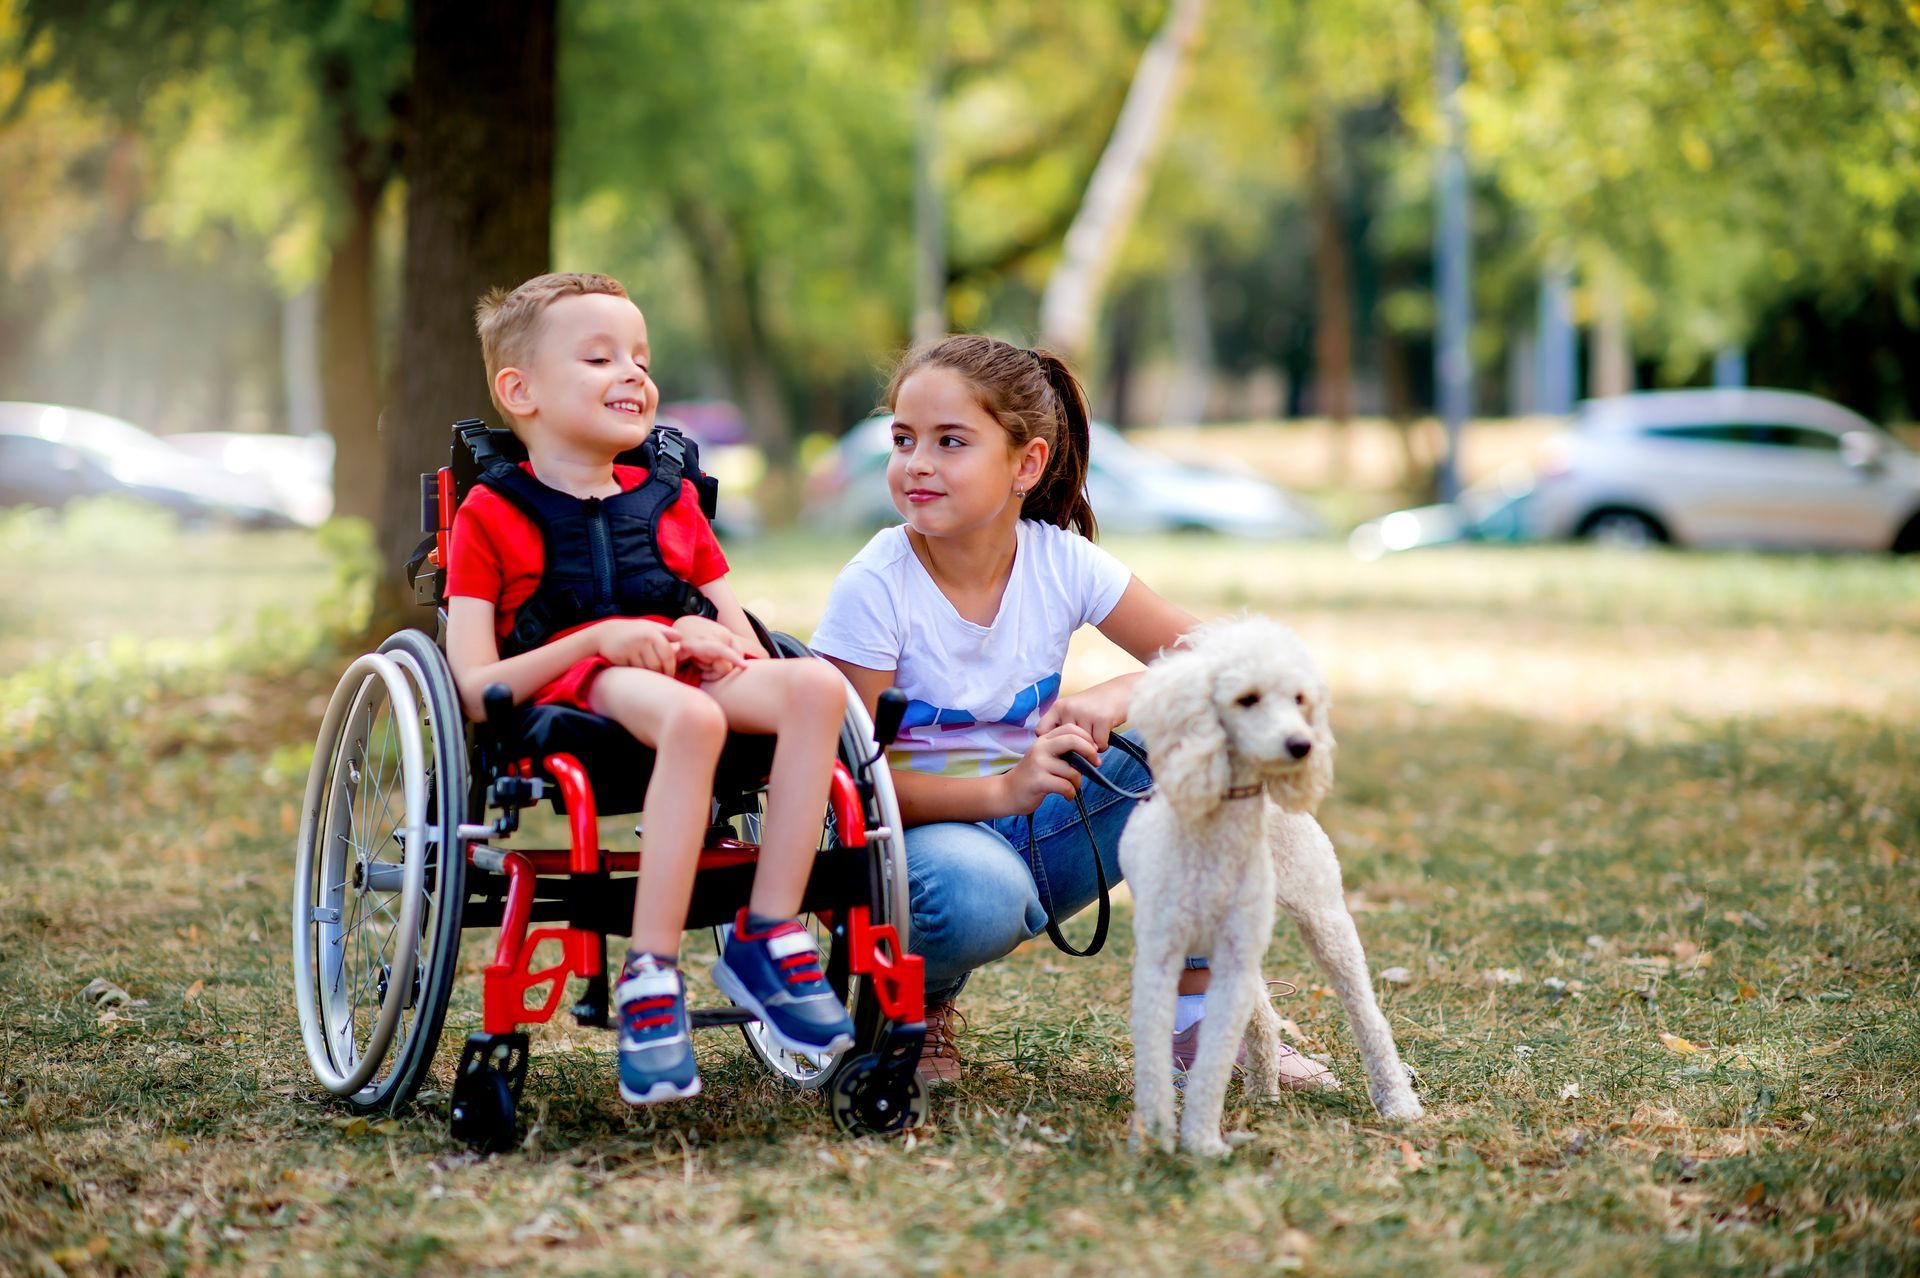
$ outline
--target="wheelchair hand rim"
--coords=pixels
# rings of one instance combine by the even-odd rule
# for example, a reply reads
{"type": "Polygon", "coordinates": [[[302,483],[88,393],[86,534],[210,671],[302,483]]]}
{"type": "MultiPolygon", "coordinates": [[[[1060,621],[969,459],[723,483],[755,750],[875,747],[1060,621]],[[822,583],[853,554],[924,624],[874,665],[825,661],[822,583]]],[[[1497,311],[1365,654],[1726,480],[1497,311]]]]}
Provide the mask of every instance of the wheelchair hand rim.
{"type": "Polygon", "coordinates": [[[364,1050],[353,1047],[351,1012],[346,1018],[346,1050],[359,1050],[359,1059],[349,1070],[341,1067],[318,1002],[312,931],[315,925],[314,874],[322,851],[314,845],[320,829],[333,827],[338,815],[331,810],[339,786],[337,749],[342,727],[367,704],[377,682],[386,695],[389,713],[403,724],[418,725],[421,713],[409,679],[395,660],[376,652],[359,656],[337,684],[321,726],[306,790],[298,851],[293,923],[297,1006],[309,1062],[322,1086],[337,1096],[351,1096],[364,1088],[383,1062],[412,986],[417,958],[424,882],[426,798],[422,743],[418,731],[401,732],[404,864],[400,915],[395,927],[396,945],[385,995],[364,1050]]]}

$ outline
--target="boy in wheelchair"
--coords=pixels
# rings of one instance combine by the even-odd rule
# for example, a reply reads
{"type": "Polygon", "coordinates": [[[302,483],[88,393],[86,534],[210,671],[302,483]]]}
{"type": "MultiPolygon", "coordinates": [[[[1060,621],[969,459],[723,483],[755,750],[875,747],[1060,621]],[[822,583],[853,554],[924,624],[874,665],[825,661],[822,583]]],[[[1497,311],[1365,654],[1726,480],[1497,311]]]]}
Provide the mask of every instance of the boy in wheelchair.
{"type": "Polygon", "coordinates": [[[644,846],[628,951],[616,990],[620,1094],[637,1106],[692,1095],[700,1090],[677,956],[709,816],[715,769],[729,731],[775,736],[760,854],[751,892],[713,969],[715,983],[789,1051],[828,1054],[853,1043],[853,1024],[825,978],[813,935],[796,918],[812,865],[846,697],[841,675],[822,660],[769,660],[725,577],[729,568],[689,482],[614,462],[649,436],[658,406],[644,317],[617,281],[599,274],[553,274],[486,296],[476,310],[492,401],[527,452],[528,462],[489,470],[455,515],[447,582],[447,655],[468,717],[484,720],[484,689],[504,683],[517,703],[568,706],[610,718],[657,753],[644,801],[644,846]]]}

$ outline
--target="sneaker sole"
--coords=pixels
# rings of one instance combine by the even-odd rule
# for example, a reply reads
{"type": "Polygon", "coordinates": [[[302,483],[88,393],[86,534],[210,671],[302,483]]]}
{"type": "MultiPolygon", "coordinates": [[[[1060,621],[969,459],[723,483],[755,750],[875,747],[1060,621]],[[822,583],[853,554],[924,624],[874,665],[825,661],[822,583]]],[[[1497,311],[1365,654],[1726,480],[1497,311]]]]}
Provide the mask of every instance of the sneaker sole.
{"type": "Polygon", "coordinates": [[[786,1052],[814,1055],[828,1055],[845,1050],[853,1045],[854,1037],[850,1034],[840,1034],[825,1044],[810,1043],[795,1039],[783,1033],[769,1016],[764,1005],[750,994],[734,973],[725,964],[723,959],[717,959],[710,970],[715,985],[736,1005],[753,1013],[769,1037],[786,1052]]]}
{"type": "Polygon", "coordinates": [[[697,1077],[683,1087],[665,1079],[656,1083],[644,1093],[632,1091],[622,1079],[619,1083],[619,1093],[623,1101],[634,1106],[646,1106],[696,1096],[702,1091],[702,1081],[697,1077]]]}

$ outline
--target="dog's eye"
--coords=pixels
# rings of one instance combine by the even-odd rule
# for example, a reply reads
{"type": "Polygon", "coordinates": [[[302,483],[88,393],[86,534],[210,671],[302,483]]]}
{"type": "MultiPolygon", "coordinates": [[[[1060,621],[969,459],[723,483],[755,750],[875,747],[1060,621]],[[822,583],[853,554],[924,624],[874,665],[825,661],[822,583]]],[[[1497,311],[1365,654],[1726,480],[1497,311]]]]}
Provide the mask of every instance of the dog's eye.
{"type": "Polygon", "coordinates": [[[1261,696],[1258,692],[1249,692],[1236,699],[1236,704],[1242,707],[1249,708],[1259,703],[1261,696]]]}
{"type": "Polygon", "coordinates": [[[1294,699],[1297,706],[1303,706],[1307,703],[1304,693],[1296,692],[1294,699]]]}

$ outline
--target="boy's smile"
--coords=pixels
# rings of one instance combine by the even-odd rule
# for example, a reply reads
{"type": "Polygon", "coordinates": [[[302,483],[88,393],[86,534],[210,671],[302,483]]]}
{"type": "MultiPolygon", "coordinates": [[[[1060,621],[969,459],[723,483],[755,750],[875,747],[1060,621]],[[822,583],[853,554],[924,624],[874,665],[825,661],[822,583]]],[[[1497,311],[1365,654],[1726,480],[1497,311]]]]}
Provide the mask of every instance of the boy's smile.
{"type": "Polygon", "coordinates": [[[507,397],[533,452],[558,453],[588,464],[607,464],[613,457],[642,443],[653,426],[660,397],[648,371],[651,357],[645,318],[631,300],[608,294],[586,294],[561,298],[547,307],[541,317],[541,327],[515,393],[507,397]]]}

